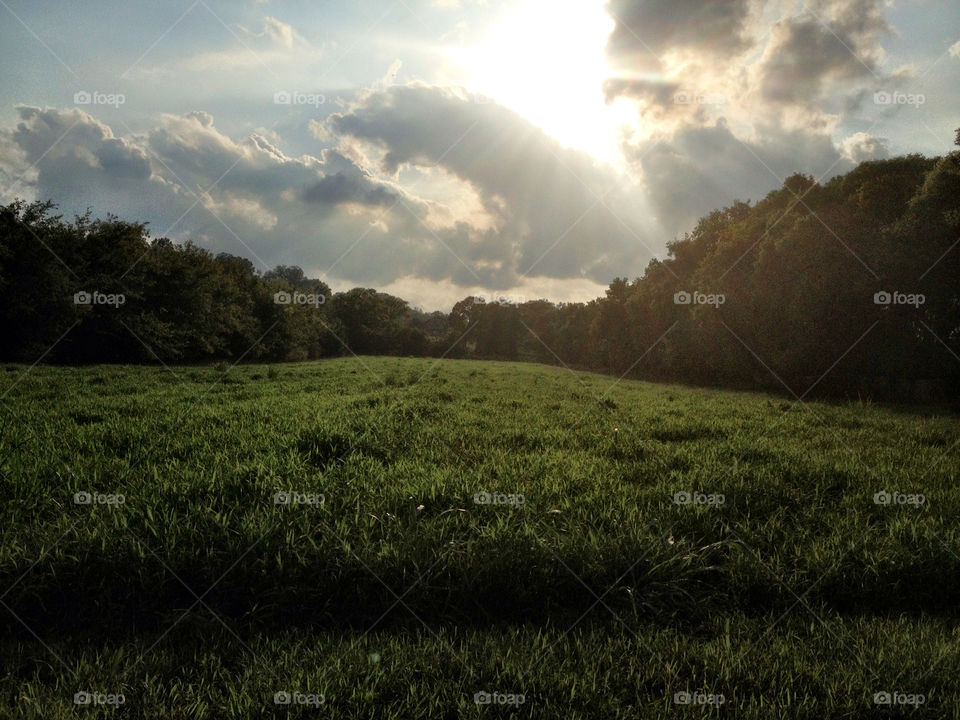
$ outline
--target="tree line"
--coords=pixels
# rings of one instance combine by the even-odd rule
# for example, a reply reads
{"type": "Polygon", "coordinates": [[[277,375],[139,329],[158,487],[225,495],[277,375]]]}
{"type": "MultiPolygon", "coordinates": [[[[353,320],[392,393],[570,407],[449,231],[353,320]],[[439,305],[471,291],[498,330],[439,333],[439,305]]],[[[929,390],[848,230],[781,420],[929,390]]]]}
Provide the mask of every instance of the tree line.
{"type": "Polygon", "coordinates": [[[66,221],[51,202],[16,201],[0,209],[0,356],[4,361],[68,363],[120,362],[285,361],[365,354],[522,360],[606,371],[618,376],[781,391],[796,396],[831,395],[923,400],[956,399],[960,379],[960,151],[935,159],[914,155],[866,163],[823,184],[798,173],[757,203],[738,202],[703,217],[692,232],[669,244],[667,257],[651,261],[640,278],[615,278],[602,297],[586,303],[466,297],[448,313],[420,311],[400,298],[365,287],[338,293],[293,265],[260,272],[245,258],[149,236],[146,224],[85,215],[66,221]]]}

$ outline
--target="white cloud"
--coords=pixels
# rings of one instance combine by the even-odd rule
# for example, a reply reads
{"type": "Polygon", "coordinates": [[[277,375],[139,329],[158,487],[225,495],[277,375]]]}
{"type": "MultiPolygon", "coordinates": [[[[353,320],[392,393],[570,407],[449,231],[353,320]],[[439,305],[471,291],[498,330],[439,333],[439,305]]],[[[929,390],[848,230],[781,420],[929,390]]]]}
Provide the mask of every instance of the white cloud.
{"type": "Polygon", "coordinates": [[[843,140],[840,145],[841,153],[852,162],[858,164],[864,161],[882,159],[889,156],[886,140],[863,132],[857,132],[843,140]]]}
{"type": "Polygon", "coordinates": [[[393,61],[383,76],[373,83],[372,89],[379,90],[384,89],[396,84],[399,74],[403,64],[401,59],[398,58],[393,61]]]}
{"type": "Polygon", "coordinates": [[[277,43],[288,49],[293,47],[295,41],[301,39],[292,26],[273,17],[268,16],[264,18],[264,29],[268,36],[277,43]]]}
{"type": "Polygon", "coordinates": [[[237,43],[233,38],[223,47],[199,49],[154,65],[137,64],[125,73],[125,77],[132,79],[167,80],[182,78],[185,74],[202,73],[247,74],[243,81],[248,82],[250,71],[262,71],[272,78],[277,78],[281,72],[297,72],[324,57],[324,48],[310,43],[291,25],[270,16],[265,16],[261,32],[254,32],[241,25],[237,26],[246,38],[243,43],[237,43]]]}

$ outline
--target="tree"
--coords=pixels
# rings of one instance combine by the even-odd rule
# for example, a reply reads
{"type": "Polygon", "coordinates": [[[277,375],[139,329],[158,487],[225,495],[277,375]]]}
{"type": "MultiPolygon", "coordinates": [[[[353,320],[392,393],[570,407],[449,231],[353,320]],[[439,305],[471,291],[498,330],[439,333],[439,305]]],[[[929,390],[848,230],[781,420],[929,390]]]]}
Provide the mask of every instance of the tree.
{"type": "Polygon", "coordinates": [[[406,302],[399,298],[367,288],[357,288],[334,295],[331,306],[331,315],[339,324],[343,332],[342,341],[345,346],[345,351],[354,354],[385,354],[391,351],[396,345],[397,334],[408,310],[406,302]]]}
{"type": "Polygon", "coordinates": [[[627,302],[630,296],[630,288],[626,278],[615,278],[606,291],[606,296],[600,305],[600,311],[593,330],[599,341],[600,349],[605,357],[606,364],[616,373],[624,373],[630,365],[630,344],[629,339],[631,335],[627,320],[627,302]]]}
{"type": "Polygon", "coordinates": [[[68,229],[58,216],[51,214],[55,206],[49,201],[28,204],[19,200],[0,210],[0,332],[3,338],[1,353],[6,360],[33,360],[48,349],[75,321],[75,308],[72,295],[73,272],[60,255],[66,243],[64,237],[68,229]]]}

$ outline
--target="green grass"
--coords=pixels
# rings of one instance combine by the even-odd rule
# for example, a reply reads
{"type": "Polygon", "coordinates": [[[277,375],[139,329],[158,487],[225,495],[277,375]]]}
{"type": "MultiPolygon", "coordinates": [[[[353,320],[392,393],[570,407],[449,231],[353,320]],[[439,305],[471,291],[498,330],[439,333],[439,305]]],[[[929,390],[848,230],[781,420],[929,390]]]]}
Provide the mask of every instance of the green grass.
{"type": "Polygon", "coordinates": [[[957,481],[960,420],[946,413],[893,407],[792,402],[771,396],[648,384],[527,364],[363,358],[276,366],[1,368],[0,469],[3,538],[0,553],[0,717],[262,718],[267,717],[404,718],[435,717],[636,718],[726,716],[742,718],[960,717],[960,492],[957,481]],[[883,690],[926,695],[924,706],[877,708],[872,697],[883,690]],[[120,709],[74,705],[80,690],[125,695],[120,709]],[[325,696],[322,707],[274,705],[274,693],[286,690],[325,696]],[[724,695],[720,709],[673,703],[683,690],[724,695]],[[924,494],[923,505],[876,505],[873,495],[881,491],[924,494]],[[522,706],[477,705],[475,692],[524,694],[522,706]],[[78,491],[125,496],[122,506],[74,504],[78,491]],[[275,492],[310,494],[319,504],[277,505],[275,492]],[[713,496],[714,504],[677,504],[678,491],[713,496]],[[524,500],[520,504],[476,504],[482,492],[524,500]]]}

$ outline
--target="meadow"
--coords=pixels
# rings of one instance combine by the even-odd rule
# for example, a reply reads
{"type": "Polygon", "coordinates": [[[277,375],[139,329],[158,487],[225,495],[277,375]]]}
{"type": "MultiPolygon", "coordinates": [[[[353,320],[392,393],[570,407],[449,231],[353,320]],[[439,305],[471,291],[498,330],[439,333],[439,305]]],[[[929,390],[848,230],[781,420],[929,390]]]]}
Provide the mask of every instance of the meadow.
{"type": "Polygon", "coordinates": [[[780,396],[646,383],[540,365],[499,362],[362,357],[277,365],[36,367],[3,365],[0,464],[3,540],[0,549],[0,717],[258,718],[265,717],[391,718],[785,718],[960,717],[960,452],[960,420],[949,409],[856,403],[799,402],[780,396]]]}

